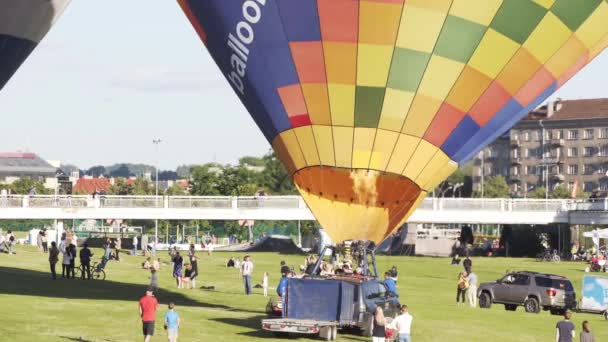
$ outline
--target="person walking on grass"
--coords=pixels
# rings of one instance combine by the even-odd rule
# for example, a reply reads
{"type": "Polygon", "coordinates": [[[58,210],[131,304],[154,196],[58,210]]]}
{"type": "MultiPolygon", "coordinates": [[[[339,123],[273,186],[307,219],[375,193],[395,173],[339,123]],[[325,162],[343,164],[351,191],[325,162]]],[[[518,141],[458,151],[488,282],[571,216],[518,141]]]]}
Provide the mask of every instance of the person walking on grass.
{"type": "Polygon", "coordinates": [[[374,312],[373,320],[372,333],[372,342],[385,342],[386,332],[386,320],[384,316],[383,309],[379,306],[377,306],[374,312]]]}
{"type": "Polygon", "coordinates": [[[150,283],[149,288],[153,290],[154,293],[158,292],[158,279],[157,272],[154,268],[150,269],[151,275],[150,279],[150,283]]]}
{"type": "Polygon", "coordinates": [[[198,268],[198,264],[197,259],[195,255],[194,254],[191,258],[191,277],[190,275],[191,282],[191,287],[193,290],[196,286],[196,277],[197,277],[199,273],[198,268]]]}
{"type": "Polygon", "coordinates": [[[75,244],[71,243],[69,246],[68,245],[70,258],[69,263],[69,270],[71,273],[71,278],[75,280],[75,265],[77,254],[77,249],[75,244]]]}
{"type": "Polygon", "coordinates": [[[171,301],[168,306],[169,310],[164,317],[164,326],[167,331],[168,337],[168,342],[177,342],[178,336],[178,332],[180,323],[180,319],[178,314],[175,310],[175,304],[171,301]]]}
{"type": "Polygon", "coordinates": [[[588,321],[584,320],[582,324],[582,330],[580,336],[580,342],[595,342],[595,340],[594,336],[591,331],[588,321]]]}
{"type": "Polygon", "coordinates": [[[457,294],[456,298],[457,306],[465,305],[465,298],[468,286],[468,280],[467,276],[466,271],[461,271],[458,276],[457,289],[457,294]],[[459,301],[461,298],[461,302],[459,301]]]}
{"type": "Polygon", "coordinates": [[[468,300],[470,307],[475,308],[477,307],[477,276],[469,267],[468,278],[468,300]]]}
{"type": "Polygon", "coordinates": [[[43,251],[44,253],[48,253],[48,240],[46,234],[46,233],[43,229],[42,234],[42,243],[43,251]]]}
{"type": "Polygon", "coordinates": [[[66,273],[68,278],[69,278],[70,270],[69,271],[70,262],[69,247],[67,244],[65,233],[62,236],[61,241],[59,247],[59,249],[62,254],[62,278],[66,278],[66,273]]]}
{"type": "Polygon", "coordinates": [[[154,294],[153,289],[149,288],[146,293],[139,301],[139,311],[142,321],[144,340],[144,342],[149,342],[150,338],[154,335],[154,330],[156,310],[158,306],[158,302],[154,294]]]}
{"type": "Polygon", "coordinates": [[[53,241],[51,244],[51,248],[49,254],[49,259],[50,269],[53,281],[54,280],[56,280],[56,265],[59,260],[59,250],[57,247],[56,243],[53,241]]]}
{"type": "Polygon", "coordinates": [[[264,298],[268,296],[268,284],[269,276],[268,272],[264,272],[262,283],[263,291],[264,298]]]}
{"type": "Polygon", "coordinates": [[[400,313],[389,325],[390,328],[397,331],[398,342],[412,342],[411,335],[411,328],[413,317],[409,314],[408,305],[402,305],[400,309],[400,313]]]}
{"type": "Polygon", "coordinates": [[[180,253],[176,251],[175,255],[172,260],[173,264],[173,276],[176,280],[177,288],[181,288],[182,270],[183,263],[183,259],[180,254],[180,253]]]}
{"type": "Polygon", "coordinates": [[[137,236],[134,236],[132,241],[133,247],[133,255],[136,256],[137,254],[138,244],[138,240],[137,236]]]}
{"type": "Polygon", "coordinates": [[[575,328],[574,324],[570,321],[571,317],[571,311],[566,311],[564,315],[564,319],[556,324],[556,335],[555,342],[572,342],[575,337],[575,328]]]}
{"type": "Polygon", "coordinates": [[[245,290],[246,295],[250,295],[252,292],[251,282],[251,278],[254,267],[253,263],[250,256],[246,255],[243,260],[243,262],[240,269],[241,270],[241,274],[243,278],[245,290]]]}

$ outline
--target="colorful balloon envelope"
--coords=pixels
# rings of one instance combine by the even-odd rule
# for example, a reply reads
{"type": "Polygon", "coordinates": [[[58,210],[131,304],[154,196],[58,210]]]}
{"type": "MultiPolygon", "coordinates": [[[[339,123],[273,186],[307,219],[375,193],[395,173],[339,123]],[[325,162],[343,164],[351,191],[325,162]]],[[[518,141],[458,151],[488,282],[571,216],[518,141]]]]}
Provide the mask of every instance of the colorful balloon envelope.
{"type": "Polygon", "coordinates": [[[58,18],[71,0],[0,0],[0,91],[27,58],[40,42],[58,18]]]}
{"type": "Polygon", "coordinates": [[[542,102],[603,50],[608,44],[608,2],[600,0],[219,0],[178,0],[181,6],[221,70],[289,171],[298,189],[320,223],[334,240],[361,239],[379,242],[404,223],[423,198],[462,163],[468,160],[542,102]]]}

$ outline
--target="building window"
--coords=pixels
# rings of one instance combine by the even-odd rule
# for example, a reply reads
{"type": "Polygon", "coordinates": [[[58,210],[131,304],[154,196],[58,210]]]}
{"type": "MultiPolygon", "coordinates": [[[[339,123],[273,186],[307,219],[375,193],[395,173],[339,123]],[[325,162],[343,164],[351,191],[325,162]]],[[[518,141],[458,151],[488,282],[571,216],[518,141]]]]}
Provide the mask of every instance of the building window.
{"type": "Polygon", "coordinates": [[[578,138],[578,130],[569,130],[568,133],[568,140],[577,140],[578,138]]]}
{"type": "Polygon", "coordinates": [[[595,166],[592,164],[585,164],[583,167],[583,173],[586,175],[592,175],[596,170],[595,166]]]}
{"type": "Polygon", "coordinates": [[[563,164],[559,164],[561,165],[557,165],[557,174],[563,174],[563,170],[564,170],[563,164]]]}
{"type": "Polygon", "coordinates": [[[585,147],[584,150],[584,156],[587,157],[592,157],[595,153],[595,147],[585,147]]]}
{"type": "Polygon", "coordinates": [[[597,173],[600,174],[606,174],[606,173],[608,170],[608,168],[606,164],[599,164],[597,168],[597,173]]]}
{"type": "Polygon", "coordinates": [[[574,147],[570,147],[572,148],[568,148],[568,151],[567,156],[570,157],[577,157],[578,155],[578,148],[574,147]]]}
{"type": "Polygon", "coordinates": [[[518,148],[516,149],[514,149],[512,153],[513,158],[517,159],[520,158],[520,149],[518,148]]]}
{"type": "MultiPolygon", "coordinates": [[[[586,192],[593,192],[595,187],[595,183],[593,182],[584,182],[583,190],[586,192]]],[[[605,183],[606,184],[608,184],[608,183],[605,183]]]]}
{"type": "Polygon", "coordinates": [[[523,140],[528,141],[530,141],[530,132],[528,131],[524,131],[523,134],[523,140]]]}
{"type": "Polygon", "coordinates": [[[514,166],[512,169],[512,175],[517,176],[518,176],[520,172],[519,173],[519,168],[518,166],[514,166]]]}
{"type": "Polygon", "coordinates": [[[570,175],[574,175],[578,174],[578,165],[576,164],[572,164],[568,165],[568,174],[570,175]]]}
{"type": "Polygon", "coordinates": [[[563,139],[563,130],[554,130],[553,133],[553,139],[563,139]]]}
{"type": "MultiPolygon", "coordinates": [[[[604,181],[600,182],[600,190],[603,191],[607,191],[608,189],[608,183],[607,181],[604,181]]],[[[586,189],[585,191],[587,192],[591,192],[595,189],[592,189],[588,191],[586,189]]]]}
{"type": "Polygon", "coordinates": [[[600,128],[599,133],[599,137],[602,139],[608,139],[608,128],[600,128]]]}
{"type": "Polygon", "coordinates": [[[528,175],[535,175],[537,173],[537,169],[536,165],[527,165],[525,170],[525,174],[528,175]]]}
{"type": "Polygon", "coordinates": [[[589,140],[594,139],[594,129],[586,129],[584,130],[583,139],[589,140]]]}
{"type": "Polygon", "coordinates": [[[598,156],[608,156],[608,145],[603,145],[605,146],[601,146],[598,150],[598,156]]]}
{"type": "Polygon", "coordinates": [[[519,134],[516,132],[512,132],[511,135],[511,139],[514,140],[518,140],[519,138],[519,134]]]}

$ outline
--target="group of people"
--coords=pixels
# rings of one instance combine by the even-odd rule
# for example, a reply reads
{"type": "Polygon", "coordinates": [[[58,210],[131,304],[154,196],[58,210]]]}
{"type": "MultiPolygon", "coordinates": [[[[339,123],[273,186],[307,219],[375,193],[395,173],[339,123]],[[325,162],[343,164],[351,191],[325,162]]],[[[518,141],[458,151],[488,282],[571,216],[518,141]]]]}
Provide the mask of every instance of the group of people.
{"type": "Polygon", "coordinates": [[[198,261],[193,248],[189,249],[189,262],[185,263],[183,258],[175,248],[169,252],[173,266],[173,276],[176,281],[177,288],[185,288],[194,289],[196,286],[196,278],[198,275],[198,261]]]}
{"type": "Polygon", "coordinates": [[[15,236],[11,230],[8,230],[6,235],[4,235],[0,230],[0,252],[6,253],[10,255],[14,254],[14,245],[15,245],[17,241],[15,236]]]}
{"type": "Polygon", "coordinates": [[[37,244],[38,250],[44,253],[48,253],[48,243],[46,233],[47,232],[43,229],[44,230],[40,230],[37,236],[37,244]]]}
{"type": "Polygon", "coordinates": [[[393,337],[393,331],[397,333],[397,342],[411,342],[411,328],[413,317],[410,313],[407,305],[402,305],[400,308],[400,313],[389,323],[384,314],[384,310],[379,306],[375,309],[371,328],[372,342],[385,342],[388,337],[393,337]]]}
{"type": "Polygon", "coordinates": [[[84,243],[79,253],[77,249],[77,238],[75,234],[71,235],[68,239],[67,233],[63,233],[58,247],[55,241],[52,241],[48,259],[50,266],[51,276],[54,281],[57,277],[56,270],[56,265],[59,261],[59,257],[61,253],[62,274],[62,278],[75,279],[76,259],[79,256],[82,269],[81,279],[91,279],[91,269],[90,265],[93,252],[88,248],[88,244],[84,243]]]}
{"type": "MultiPolygon", "coordinates": [[[[564,320],[560,321],[556,324],[556,336],[555,338],[556,342],[573,342],[576,337],[576,329],[575,325],[571,321],[571,317],[572,315],[570,311],[566,311],[564,314],[564,320]]],[[[592,332],[588,321],[582,321],[582,327],[580,335],[580,342],[596,342],[595,338],[592,332]]]]}
{"type": "MultiPolygon", "coordinates": [[[[139,310],[142,323],[142,330],[144,338],[144,342],[149,342],[152,336],[154,336],[155,330],[156,311],[158,307],[158,301],[154,294],[155,290],[152,288],[148,288],[145,295],[139,300],[139,310]]],[[[178,336],[178,332],[181,321],[178,313],[176,312],[174,303],[170,302],[168,305],[168,311],[165,313],[163,321],[164,328],[167,332],[168,340],[170,342],[177,342],[178,336]]]]}
{"type": "Polygon", "coordinates": [[[464,268],[458,275],[457,288],[457,293],[456,300],[457,306],[465,306],[465,297],[467,297],[468,292],[468,298],[469,306],[473,308],[477,307],[477,289],[478,281],[477,276],[472,270],[472,260],[467,256],[462,263],[464,268]]]}

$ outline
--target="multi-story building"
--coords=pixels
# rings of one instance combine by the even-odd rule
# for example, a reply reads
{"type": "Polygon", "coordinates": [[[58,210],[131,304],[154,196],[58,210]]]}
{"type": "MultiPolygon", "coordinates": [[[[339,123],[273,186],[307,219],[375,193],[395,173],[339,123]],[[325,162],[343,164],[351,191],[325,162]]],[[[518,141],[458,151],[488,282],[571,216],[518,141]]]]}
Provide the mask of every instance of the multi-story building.
{"type": "Polygon", "coordinates": [[[524,196],[535,188],[545,187],[551,190],[560,185],[566,186],[570,189],[576,187],[587,192],[602,195],[608,194],[608,99],[591,99],[587,100],[559,100],[540,107],[529,114],[500,139],[484,149],[474,160],[473,186],[476,191],[481,189],[482,174],[484,179],[503,174],[509,183],[513,195],[524,196]]]}
{"type": "Polygon", "coordinates": [[[55,189],[58,184],[56,175],[60,171],[55,167],[34,153],[11,152],[0,153],[0,184],[10,184],[21,178],[28,177],[36,181],[44,182],[45,187],[49,189],[55,189]]]}

